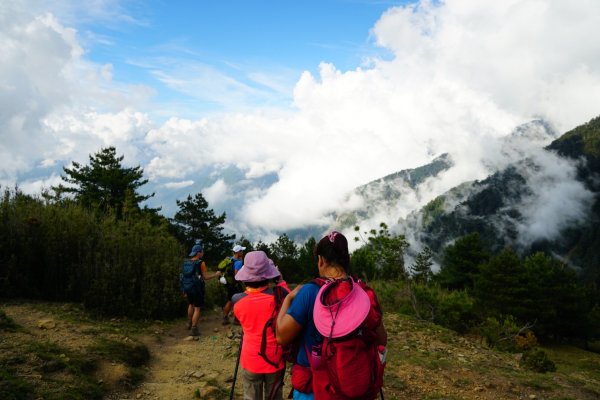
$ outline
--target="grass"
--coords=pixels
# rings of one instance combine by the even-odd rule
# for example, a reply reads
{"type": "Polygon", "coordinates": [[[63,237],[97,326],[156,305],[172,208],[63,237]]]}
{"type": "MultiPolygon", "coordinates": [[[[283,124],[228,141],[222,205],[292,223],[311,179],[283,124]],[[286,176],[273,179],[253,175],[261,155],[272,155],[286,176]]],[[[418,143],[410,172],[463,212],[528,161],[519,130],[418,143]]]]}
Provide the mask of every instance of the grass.
{"type": "Polygon", "coordinates": [[[34,335],[18,325],[0,308],[0,399],[5,400],[19,399],[72,400],[101,399],[111,390],[134,387],[145,379],[146,371],[144,367],[150,359],[150,353],[145,345],[122,333],[138,333],[140,328],[150,326],[148,322],[137,322],[113,320],[99,320],[85,312],[81,306],[73,304],[41,303],[33,303],[33,307],[51,315],[53,319],[75,326],[82,340],[79,348],[68,348],[39,336],[34,335]],[[127,367],[127,375],[114,386],[109,387],[97,378],[100,363],[105,361],[118,361],[127,367]]]}
{"type": "Polygon", "coordinates": [[[4,311],[0,309],[0,332],[4,331],[5,332],[15,332],[18,328],[18,327],[13,320],[9,317],[8,317],[4,311]]]}

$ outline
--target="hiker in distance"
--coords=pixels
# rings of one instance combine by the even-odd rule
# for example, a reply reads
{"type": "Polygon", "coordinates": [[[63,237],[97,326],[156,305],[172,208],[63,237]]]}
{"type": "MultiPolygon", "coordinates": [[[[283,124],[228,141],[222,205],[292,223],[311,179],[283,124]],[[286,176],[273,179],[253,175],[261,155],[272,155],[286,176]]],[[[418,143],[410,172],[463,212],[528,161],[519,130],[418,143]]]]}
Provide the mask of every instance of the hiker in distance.
{"type": "Polygon", "coordinates": [[[382,312],[374,291],[363,283],[349,276],[350,259],[347,238],[334,230],[320,240],[313,251],[317,261],[318,278],[297,287],[284,299],[276,323],[276,337],[279,344],[286,345],[299,340],[298,351],[291,372],[293,399],[313,399],[320,400],[354,398],[369,400],[377,398],[383,383],[383,370],[385,363],[385,347],[387,343],[387,335],[382,318],[382,312]]]}
{"type": "Polygon", "coordinates": [[[188,256],[188,258],[184,260],[181,268],[180,285],[184,295],[187,299],[188,303],[187,315],[188,321],[188,327],[192,336],[199,336],[199,331],[197,326],[201,313],[201,309],[204,305],[205,291],[205,281],[216,278],[221,276],[221,272],[209,273],[205,263],[202,259],[203,255],[203,246],[197,241],[188,256]]]}
{"type": "Polygon", "coordinates": [[[245,257],[243,266],[236,275],[237,280],[245,283],[246,290],[233,296],[233,309],[234,315],[240,322],[243,332],[240,362],[244,396],[244,400],[254,400],[259,399],[282,400],[283,379],[285,371],[285,363],[282,358],[282,351],[275,338],[275,332],[269,322],[273,322],[277,316],[276,311],[276,303],[278,294],[287,295],[288,291],[279,287],[270,287],[271,280],[280,276],[280,272],[263,251],[251,251],[245,257]]]}
{"type": "Polygon", "coordinates": [[[234,255],[228,259],[223,260],[219,265],[218,269],[222,272],[223,276],[220,280],[225,287],[226,295],[226,302],[223,308],[223,317],[222,324],[227,325],[231,322],[229,317],[232,307],[232,298],[236,293],[240,293],[244,291],[242,286],[235,278],[239,270],[242,268],[244,252],[246,248],[240,245],[235,245],[232,250],[234,255]]]}

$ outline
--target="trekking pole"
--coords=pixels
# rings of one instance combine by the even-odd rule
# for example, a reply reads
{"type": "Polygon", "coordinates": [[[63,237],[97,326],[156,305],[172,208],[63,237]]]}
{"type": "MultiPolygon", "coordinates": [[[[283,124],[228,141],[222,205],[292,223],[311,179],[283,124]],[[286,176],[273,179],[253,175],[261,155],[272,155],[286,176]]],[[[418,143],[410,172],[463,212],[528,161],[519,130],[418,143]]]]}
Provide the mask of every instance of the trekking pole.
{"type": "Polygon", "coordinates": [[[238,351],[237,359],[235,367],[234,373],[231,390],[230,391],[229,400],[232,400],[233,398],[236,380],[239,366],[242,347],[243,339],[243,331],[242,331],[240,339],[240,343],[238,351]]]}
{"type": "Polygon", "coordinates": [[[381,400],[384,400],[383,388],[380,388],[380,392],[381,400]]]}

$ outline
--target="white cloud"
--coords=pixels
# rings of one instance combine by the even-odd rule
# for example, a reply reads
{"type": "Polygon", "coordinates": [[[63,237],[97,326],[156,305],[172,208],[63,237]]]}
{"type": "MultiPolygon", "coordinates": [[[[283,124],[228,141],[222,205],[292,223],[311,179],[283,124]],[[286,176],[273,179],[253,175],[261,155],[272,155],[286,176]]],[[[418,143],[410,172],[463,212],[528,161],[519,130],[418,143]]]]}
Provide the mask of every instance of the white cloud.
{"type": "Polygon", "coordinates": [[[526,247],[537,240],[555,240],[562,230],[574,224],[585,222],[594,200],[594,194],[586,189],[583,183],[576,180],[577,171],[573,162],[559,157],[553,153],[545,152],[537,152],[533,158],[538,168],[530,170],[526,178],[532,193],[524,198],[519,208],[525,220],[518,226],[519,242],[526,247]]]}
{"type": "MultiPolygon", "coordinates": [[[[20,1],[4,2],[0,14],[0,111],[0,181],[8,181],[36,165],[57,165],[71,160],[84,161],[101,146],[115,145],[131,164],[149,158],[143,167],[149,178],[170,178],[174,189],[199,172],[235,164],[250,180],[276,173],[277,183],[245,192],[243,212],[227,214],[249,230],[287,229],[313,223],[328,223],[330,211],[338,210],[348,190],[400,169],[417,167],[444,152],[451,152],[457,168],[444,175],[449,181],[431,182],[428,190],[410,201],[419,204],[454,183],[486,176],[489,165],[498,165],[495,141],[520,123],[541,115],[562,132],[597,115],[600,102],[600,42],[594,39],[600,32],[600,2],[589,0],[563,2],[535,0],[482,1],[451,0],[390,8],[373,27],[371,36],[376,44],[390,50],[388,59],[371,58],[367,67],[343,72],[326,61],[319,66],[318,76],[305,71],[293,88],[293,104],[248,111],[251,107],[239,107],[250,100],[272,106],[273,93],[285,100],[285,81],[253,70],[241,81],[209,64],[147,64],[164,86],[201,101],[247,110],[243,112],[224,112],[195,120],[173,117],[158,124],[152,121],[159,111],[145,109],[155,89],[113,81],[118,74],[113,64],[96,64],[88,60],[78,32],[69,27],[70,16],[82,11],[66,2],[58,2],[55,14],[28,11],[20,1]]],[[[111,1],[100,2],[86,17],[108,18],[111,1]]],[[[224,181],[217,182],[207,192],[217,202],[228,193],[224,181]]],[[[122,13],[130,23],[144,23],[122,13]]],[[[165,103],[166,111],[175,107],[165,103]]]]}
{"type": "Polygon", "coordinates": [[[214,184],[207,188],[203,190],[203,194],[208,203],[212,205],[221,203],[223,201],[228,197],[228,188],[226,184],[222,179],[218,179],[214,184]]]}
{"type": "Polygon", "coordinates": [[[187,181],[173,182],[169,182],[162,185],[164,187],[168,189],[179,189],[183,188],[188,187],[194,184],[194,181],[190,180],[185,180],[187,181]]]}

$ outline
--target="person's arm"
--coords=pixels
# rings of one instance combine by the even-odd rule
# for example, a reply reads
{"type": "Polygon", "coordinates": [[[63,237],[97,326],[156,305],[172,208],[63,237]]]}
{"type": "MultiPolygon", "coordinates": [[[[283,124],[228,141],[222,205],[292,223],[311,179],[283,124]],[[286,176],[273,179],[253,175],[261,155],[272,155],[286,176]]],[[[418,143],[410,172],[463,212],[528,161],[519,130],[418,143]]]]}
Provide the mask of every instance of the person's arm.
{"type": "Polygon", "coordinates": [[[276,337],[277,343],[283,345],[291,343],[295,338],[297,336],[301,333],[303,326],[298,323],[291,315],[287,314],[287,312],[292,302],[302,285],[298,285],[294,290],[287,295],[284,299],[277,317],[276,330],[276,337]]]}
{"type": "Polygon", "coordinates": [[[210,280],[221,276],[221,272],[219,271],[217,271],[213,273],[208,273],[206,265],[203,261],[200,266],[201,270],[202,277],[205,281],[210,280]]]}

